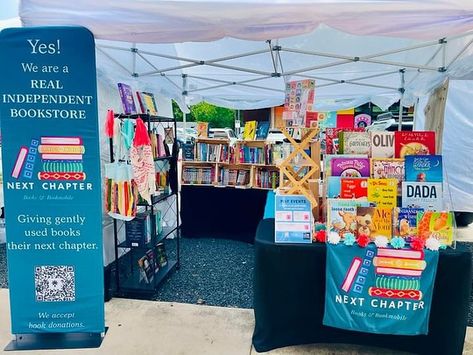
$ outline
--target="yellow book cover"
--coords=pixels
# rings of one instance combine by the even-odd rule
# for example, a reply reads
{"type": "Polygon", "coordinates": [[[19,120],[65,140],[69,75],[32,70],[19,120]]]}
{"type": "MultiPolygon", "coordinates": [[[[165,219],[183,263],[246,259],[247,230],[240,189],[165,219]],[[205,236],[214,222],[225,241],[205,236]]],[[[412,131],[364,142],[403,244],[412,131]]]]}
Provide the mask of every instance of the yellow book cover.
{"type": "Polygon", "coordinates": [[[247,121],[245,124],[243,134],[243,139],[246,140],[254,140],[256,135],[256,131],[257,123],[256,121],[247,121]]]}
{"type": "Polygon", "coordinates": [[[208,138],[208,133],[209,123],[207,122],[198,122],[197,125],[196,130],[197,128],[197,138],[208,138]]]}
{"type": "Polygon", "coordinates": [[[356,218],[357,226],[357,235],[363,234],[367,235],[374,240],[376,236],[385,236],[390,240],[392,236],[392,209],[388,207],[357,207],[357,214],[356,218]]]}
{"type": "Polygon", "coordinates": [[[377,179],[369,178],[368,181],[368,201],[376,204],[377,207],[384,207],[395,208],[397,205],[397,187],[398,183],[397,179],[377,179]]]}

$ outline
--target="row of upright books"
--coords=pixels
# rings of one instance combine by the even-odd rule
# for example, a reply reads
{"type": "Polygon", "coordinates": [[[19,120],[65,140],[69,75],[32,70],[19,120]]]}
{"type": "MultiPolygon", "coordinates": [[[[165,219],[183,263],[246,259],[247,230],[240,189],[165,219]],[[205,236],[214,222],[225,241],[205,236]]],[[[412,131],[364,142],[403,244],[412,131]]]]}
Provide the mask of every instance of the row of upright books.
{"type": "Polygon", "coordinates": [[[249,185],[250,181],[250,170],[244,169],[224,168],[220,170],[219,179],[219,184],[225,186],[245,186],[249,185]]]}
{"type": "Polygon", "coordinates": [[[138,265],[140,272],[140,282],[147,284],[149,284],[153,282],[156,275],[161,269],[167,266],[168,260],[164,243],[158,243],[155,247],[148,250],[146,252],[143,256],[138,259],[138,265]]]}
{"type": "MultiPolygon", "coordinates": [[[[195,144],[195,151],[194,158],[196,161],[209,162],[227,162],[233,155],[233,148],[228,145],[224,144],[220,144],[200,143],[201,142],[195,144]]],[[[184,155],[185,158],[190,155],[184,155]]],[[[193,150],[193,147],[189,148],[193,150]]]]}
{"type": "Polygon", "coordinates": [[[184,166],[182,170],[182,182],[186,184],[213,184],[215,177],[215,167],[198,167],[184,166]]]}
{"type": "Polygon", "coordinates": [[[257,169],[254,176],[255,182],[254,182],[256,187],[268,189],[276,189],[279,185],[279,171],[277,170],[273,170],[257,169]]]}

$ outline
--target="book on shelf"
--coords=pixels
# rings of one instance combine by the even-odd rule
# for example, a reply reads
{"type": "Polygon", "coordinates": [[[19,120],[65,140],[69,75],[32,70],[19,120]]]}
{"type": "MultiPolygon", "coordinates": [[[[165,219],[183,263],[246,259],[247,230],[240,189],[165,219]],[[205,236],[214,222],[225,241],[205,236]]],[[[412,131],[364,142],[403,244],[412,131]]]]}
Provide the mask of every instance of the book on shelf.
{"type": "Polygon", "coordinates": [[[403,158],[408,155],[435,155],[435,131],[395,131],[395,138],[394,142],[395,146],[395,158],[403,158]]]}
{"type": "Polygon", "coordinates": [[[368,187],[367,178],[341,178],[340,185],[340,198],[345,199],[367,199],[368,187]]]}
{"type": "Polygon", "coordinates": [[[136,91],[136,95],[137,99],[140,109],[141,113],[145,114],[147,113],[144,104],[141,94],[139,91],[136,91]]]}
{"type": "Polygon", "coordinates": [[[126,244],[131,247],[142,247],[151,241],[152,233],[151,222],[151,218],[150,211],[146,211],[137,213],[134,219],[125,222],[125,236],[126,244]]]}
{"type": "Polygon", "coordinates": [[[442,244],[450,246],[453,242],[453,224],[454,216],[453,212],[441,211],[439,212],[429,211],[417,213],[417,223],[418,235],[425,240],[432,236],[438,239],[442,244]]]}
{"type": "Polygon", "coordinates": [[[270,122],[268,121],[262,121],[257,123],[256,135],[256,139],[259,140],[264,140],[267,138],[269,131],[270,126],[270,122]]]}
{"type": "Polygon", "coordinates": [[[159,271],[160,267],[158,262],[156,258],[156,255],[153,249],[149,249],[146,253],[150,266],[150,267],[155,275],[158,271],[159,271]]]}
{"type": "Polygon", "coordinates": [[[325,151],[326,154],[339,154],[340,133],[343,132],[362,132],[365,130],[362,128],[336,128],[330,127],[332,128],[326,128],[325,137],[326,146],[325,151]]]}
{"type": "Polygon", "coordinates": [[[370,178],[368,181],[368,201],[372,203],[376,204],[376,207],[384,207],[395,208],[397,205],[397,186],[398,182],[397,179],[377,179],[370,178]]]}
{"type": "Polygon", "coordinates": [[[267,159],[270,155],[266,147],[265,148],[259,147],[252,147],[244,145],[240,145],[239,158],[239,163],[252,164],[267,164],[267,159]]]}
{"type": "Polygon", "coordinates": [[[193,161],[195,158],[195,153],[194,155],[195,148],[195,144],[193,143],[184,143],[182,146],[182,152],[183,160],[188,161],[193,161]]]}
{"type": "Polygon", "coordinates": [[[341,192],[341,180],[342,178],[338,176],[328,176],[327,179],[327,192],[326,194],[327,198],[340,198],[341,192]]]}
{"type": "Polygon", "coordinates": [[[222,168],[220,171],[219,182],[221,186],[245,186],[249,184],[250,171],[246,169],[226,168],[222,168]]]}
{"type": "Polygon", "coordinates": [[[207,122],[197,122],[196,131],[197,129],[197,139],[202,138],[208,138],[209,127],[209,123],[207,122]]]}
{"type": "Polygon", "coordinates": [[[255,121],[249,121],[245,122],[243,133],[243,140],[254,140],[256,135],[257,122],[255,121]]]}
{"type": "Polygon", "coordinates": [[[341,131],[339,134],[339,153],[344,154],[357,154],[368,155],[370,152],[370,146],[371,142],[369,132],[359,132],[341,131]]]}
{"type": "Polygon", "coordinates": [[[386,158],[371,158],[371,177],[377,179],[393,178],[397,179],[398,183],[398,195],[402,195],[401,194],[402,181],[404,181],[405,175],[405,164],[404,159],[386,158]]]}
{"type": "Polygon", "coordinates": [[[279,185],[279,171],[275,170],[261,169],[257,169],[255,173],[255,187],[272,189],[276,189],[279,185]]]}
{"type": "Polygon", "coordinates": [[[442,183],[434,182],[412,182],[404,181],[402,184],[402,207],[417,208],[423,208],[424,210],[443,211],[443,188],[442,183]]]}
{"type": "Polygon", "coordinates": [[[156,257],[157,263],[158,263],[160,268],[162,268],[166,266],[168,262],[167,254],[166,253],[165,245],[162,241],[161,243],[158,243],[156,247],[156,257]]]}
{"type": "Polygon", "coordinates": [[[151,264],[147,254],[143,256],[137,261],[140,272],[140,277],[139,282],[143,282],[144,283],[149,284],[153,282],[154,276],[154,271],[151,264]]]}
{"type": "Polygon", "coordinates": [[[141,92],[140,94],[142,99],[144,108],[145,108],[145,112],[143,113],[149,113],[149,114],[154,116],[158,115],[158,109],[155,101],[154,94],[147,92],[141,92]]]}
{"type": "Polygon", "coordinates": [[[130,86],[126,84],[122,83],[118,83],[118,88],[122,104],[123,110],[125,114],[133,114],[137,113],[132,90],[130,86]]]}
{"type": "Polygon", "coordinates": [[[363,234],[369,236],[373,241],[376,236],[385,236],[390,240],[392,236],[392,209],[388,207],[357,207],[356,217],[357,229],[357,235],[361,235],[363,234]]]}
{"type": "Polygon", "coordinates": [[[213,184],[215,177],[215,167],[204,167],[184,166],[182,170],[182,182],[186,184],[213,184]]]}
{"type": "Polygon", "coordinates": [[[368,159],[367,155],[351,155],[345,154],[343,155],[335,154],[324,155],[323,163],[324,167],[323,166],[324,177],[333,176],[332,171],[332,160],[334,159],[347,158],[355,158],[368,159]]]}
{"type": "Polygon", "coordinates": [[[442,182],[443,180],[442,155],[407,155],[405,158],[405,181],[428,182],[442,182]]]}
{"type": "Polygon", "coordinates": [[[230,149],[229,145],[225,144],[205,143],[198,142],[196,145],[196,153],[195,160],[199,161],[208,162],[228,162],[229,160],[230,149]]]}
{"type": "Polygon", "coordinates": [[[337,158],[339,157],[331,159],[331,175],[334,176],[349,177],[353,178],[360,177],[370,177],[370,160],[367,158],[337,158]]]}
{"type": "Polygon", "coordinates": [[[394,132],[384,131],[369,131],[371,144],[370,145],[370,156],[373,158],[394,158],[395,153],[394,144],[394,138],[395,140],[394,132]]]}
{"type": "Polygon", "coordinates": [[[410,208],[398,207],[393,209],[393,235],[405,238],[409,242],[411,241],[411,237],[417,236],[417,214],[424,211],[422,208],[410,208]]]}
{"type": "Polygon", "coordinates": [[[357,211],[357,207],[369,207],[369,202],[360,200],[346,199],[327,199],[327,231],[333,231],[339,234],[343,238],[344,233],[351,233],[356,234],[357,226],[356,219],[357,211]]]}

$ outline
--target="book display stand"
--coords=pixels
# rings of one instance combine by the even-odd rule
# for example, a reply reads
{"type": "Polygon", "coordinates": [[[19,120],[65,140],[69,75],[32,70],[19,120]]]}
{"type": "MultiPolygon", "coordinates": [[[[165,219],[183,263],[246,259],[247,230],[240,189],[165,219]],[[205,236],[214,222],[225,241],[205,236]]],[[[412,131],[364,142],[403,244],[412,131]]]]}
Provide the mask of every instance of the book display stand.
{"type": "MultiPolygon", "coordinates": [[[[155,164],[169,164],[170,168],[165,179],[165,185],[159,193],[151,196],[151,205],[145,201],[138,201],[137,206],[143,210],[140,214],[148,218],[148,222],[139,223],[138,213],[133,221],[137,224],[120,226],[126,229],[127,234],[133,234],[133,242],[127,239],[121,243],[118,238],[119,229],[118,220],[113,219],[116,268],[115,280],[116,286],[116,296],[146,299],[152,299],[162,282],[176,269],[180,267],[180,214],[177,184],[177,164],[178,156],[177,141],[174,133],[172,140],[172,150],[170,151],[166,143],[162,143],[162,147],[166,146],[166,153],[154,158],[155,164]],[[175,242],[175,247],[171,256],[165,253],[170,250],[165,246],[169,242],[175,242]],[[163,226],[162,221],[173,221],[163,226]]],[[[141,118],[147,126],[149,132],[155,130],[172,128],[176,132],[176,119],[162,117],[146,114],[135,114],[131,115],[117,114],[114,116],[119,119],[134,119],[141,118]]],[[[114,144],[110,138],[110,150],[111,162],[114,162],[114,144]]]]}

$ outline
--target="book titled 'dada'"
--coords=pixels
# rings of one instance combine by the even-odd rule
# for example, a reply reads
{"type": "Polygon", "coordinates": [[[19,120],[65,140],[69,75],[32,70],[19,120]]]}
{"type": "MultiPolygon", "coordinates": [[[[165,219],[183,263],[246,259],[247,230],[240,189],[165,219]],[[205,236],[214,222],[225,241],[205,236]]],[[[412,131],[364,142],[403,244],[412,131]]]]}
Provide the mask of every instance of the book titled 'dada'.
{"type": "Polygon", "coordinates": [[[331,160],[331,176],[338,176],[350,178],[369,177],[370,175],[370,160],[367,158],[335,158],[331,160]]]}
{"type": "Polygon", "coordinates": [[[442,155],[410,155],[405,157],[405,181],[430,182],[443,182],[442,155]]]}
{"type": "Polygon", "coordinates": [[[408,182],[406,181],[402,183],[402,207],[417,208],[422,208],[425,210],[441,211],[443,208],[443,198],[442,183],[416,182],[408,182]]]}

